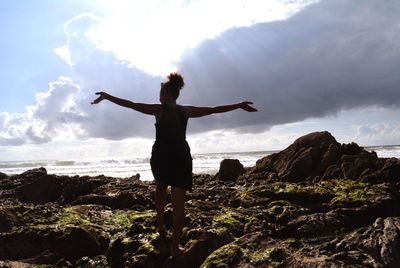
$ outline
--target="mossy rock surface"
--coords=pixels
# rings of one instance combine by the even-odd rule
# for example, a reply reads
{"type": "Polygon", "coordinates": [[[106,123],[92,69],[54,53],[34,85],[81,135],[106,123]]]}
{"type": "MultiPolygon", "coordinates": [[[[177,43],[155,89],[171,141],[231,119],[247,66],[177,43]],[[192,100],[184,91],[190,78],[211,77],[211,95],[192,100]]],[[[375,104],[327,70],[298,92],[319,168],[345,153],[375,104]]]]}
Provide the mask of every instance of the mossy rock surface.
{"type": "Polygon", "coordinates": [[[243,253],[240,247],[234,243],[223,246],[212,253],[205,261],[201,266],[201,268],[222,268],[235,267],[239,261],[243,253]]]}
{"type": "Polygon", "coordinates": [[[382,159],[354,144],[341,145],[327,132],[311,134],[299,139],[285,151],[262,158],[254,168],[249,168],[234,181],[218,180],[215,176],[204,174],[194,175],[192,192],[187,193],[185,226],[180,243],[184,250],[183,254],[174,258],[169,258],[173,221],[173,209],[169,193],[164,218],[167,232],[159,234],[156,228],[156,215],[153,198],[156,187],[154,182],[141,181],[136,177],[122,178],[76,176],[72,177],[51,175],[43,168],[12,176],[0,175],[0,253],[1,265],[68,267],[278,267],[396,267],[400,261],[400,172],[400,159],[382,159]]]}

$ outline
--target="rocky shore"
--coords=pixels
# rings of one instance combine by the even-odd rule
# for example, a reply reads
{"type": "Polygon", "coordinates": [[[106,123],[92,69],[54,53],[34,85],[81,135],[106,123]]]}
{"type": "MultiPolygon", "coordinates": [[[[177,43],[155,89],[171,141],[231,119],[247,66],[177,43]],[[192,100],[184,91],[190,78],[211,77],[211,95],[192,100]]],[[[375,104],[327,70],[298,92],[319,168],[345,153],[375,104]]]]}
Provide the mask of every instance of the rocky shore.
{"type": "MultiPolygon", "coordinates": [[[[155,189],[154,183],[142,181],[137,177],[119,179],[102,176],[93,177],[79,176],[70,177],[47,174],[44,168],[30,170],[22,174],[9,176],[0,172],[0,267],[221,267],[399,267],[400,260],[400,160],[396,158],[378,158],[374,152],[369,152],[355,144],[339,144],[329,132],[315,132],[299,138],[286,149],[258,160],[254,167],[245,169],[236,160],[224,160],[217,175],[194,175],[194,191],[187,194],[186,225],[181,243],[185,250],[184,254],[173,259],[169,258],[170,231],[166,236],[160,236],[155,230],[155,215],[153,197],[155,189]]],[[[168,229],[172,224],[172,210],[169,204],[165,215],[168,229]]]]}

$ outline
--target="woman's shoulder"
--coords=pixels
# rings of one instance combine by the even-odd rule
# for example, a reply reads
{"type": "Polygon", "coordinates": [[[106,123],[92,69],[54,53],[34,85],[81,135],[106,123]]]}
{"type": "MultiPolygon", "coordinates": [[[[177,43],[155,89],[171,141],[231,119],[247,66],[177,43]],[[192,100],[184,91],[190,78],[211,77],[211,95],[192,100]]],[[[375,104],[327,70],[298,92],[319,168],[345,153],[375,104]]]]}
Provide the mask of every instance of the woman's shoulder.
{"type": "Polygon", "coordinates": [[[187,119],[188,118],[188,114],[187,105],[183,105],[177,104],[175,106],[177,111],[184,115],[187,119]]]}
{"type": "Polygon", "coordinates": [[[180,109],[187,111],[191,109],[193,106],[194,108],[194,106],[187,104],[183,104],[185,105],[176,105],[180,107],[180,109]]]}

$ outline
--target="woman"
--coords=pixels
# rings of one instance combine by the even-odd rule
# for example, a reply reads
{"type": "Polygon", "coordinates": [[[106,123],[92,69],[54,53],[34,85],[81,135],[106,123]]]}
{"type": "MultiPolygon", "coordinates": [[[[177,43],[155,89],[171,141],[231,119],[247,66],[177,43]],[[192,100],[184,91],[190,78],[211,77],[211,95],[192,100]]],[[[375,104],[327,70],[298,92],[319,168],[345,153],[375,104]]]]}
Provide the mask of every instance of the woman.
{"type": "Polygon", "coordinates": [[[98,98],[91,103],[96,104],[103,100],[107,100],[124,107],[131,108],[142,113],[155,116],[156,140],[152,148],[151,167],[156,183],[155,201],[157,214],[157,228],[160,233],[165,232],[164,217],[164,210],[166,203],[167,191],[167,187],[171,186],[172,203],[173,211],[173,232],[171,248],[171,256],[181,255],[182,251],[179,244],[185,217],[185,213],[184,208],[186,191],[192,189],[192,160],[188,143],[186,141],[186,130],[188,118],[200,117],[216,113],[221,113],[230,111],[241,108],[249,112],[254,112],[258,110],[250,106],[253,103],[247,101],[235,104],[213,107],[198,107],[186,105],[177,105],[176,101],[179,96],[180,91],[184,85],[183,77],[177,73],[171,73],[168,77],[168,82],[161,83],[160,96],[160,104],[155,104],[137,103],[115,97],[104,92],[97,92],[98,98]]]}

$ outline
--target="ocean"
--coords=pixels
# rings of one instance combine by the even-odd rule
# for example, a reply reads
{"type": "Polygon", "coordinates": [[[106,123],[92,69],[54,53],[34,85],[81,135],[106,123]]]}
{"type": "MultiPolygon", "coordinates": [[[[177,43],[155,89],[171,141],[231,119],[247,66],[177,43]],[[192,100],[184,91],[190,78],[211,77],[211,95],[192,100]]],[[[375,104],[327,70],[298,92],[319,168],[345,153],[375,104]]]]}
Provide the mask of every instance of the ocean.
{"type": "MultiPolygon", "coordinates": [[[[150,168],[150,157],[138,157],[136,158],[113,159],[79,160],[46,160],[24,161],[0,161],[0,172],[8,174],[20,174],[27,170],[40,167],[45,167],[49,174],[66,175],[78,175],[82,176],[87,175],[92,176],[103,175],[115,177],[130,177],[139,173],[142,180],[152,180],[153,178],[150,168]]],[[[239,159],[242,164],[246,167],[254,166],[257,160],[261,158],[277,151],[258,151],[255,152],[219,153],[197,154],[193,154],[193,172],[196,174],[214,174],[218,171],[220,162],[224,159],[239,159]]],[[[370,151],[375,151],[379,157],[393,157],[400,158],[400,145],[391,145],[389,146],[382,146],[364,147],[370,151]]]]}

